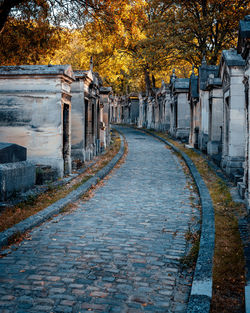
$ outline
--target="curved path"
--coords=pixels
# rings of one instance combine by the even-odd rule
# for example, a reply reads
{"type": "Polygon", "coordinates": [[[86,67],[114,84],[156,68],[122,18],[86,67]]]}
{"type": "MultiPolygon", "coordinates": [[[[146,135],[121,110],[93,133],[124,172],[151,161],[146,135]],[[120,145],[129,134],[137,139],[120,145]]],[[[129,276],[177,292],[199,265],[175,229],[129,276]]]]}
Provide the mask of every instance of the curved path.
{"type": "Polygon", "coordinates": [[[0,312],[103,312],[185,312],[190,288],[190,276],[185,279],[180,277],[180,258],[185,254],[187,246],[185,234],[195,219],[199,219],[199,212],[190,204],[190,196],[195,196],[187,187],[187,179],[177,157],[160,142],[150,136],[129,128],[121,128],[127,138],[129,151],[125,163],[118,169],[114,171],[109,179],[105,181],[104,185],[95,191],[95,195],[87,202],[78,201],[76,210],[67,214],[62,214],[32,231],[29,240],[24,240],[17,249],[0,260],[0,312]]]}

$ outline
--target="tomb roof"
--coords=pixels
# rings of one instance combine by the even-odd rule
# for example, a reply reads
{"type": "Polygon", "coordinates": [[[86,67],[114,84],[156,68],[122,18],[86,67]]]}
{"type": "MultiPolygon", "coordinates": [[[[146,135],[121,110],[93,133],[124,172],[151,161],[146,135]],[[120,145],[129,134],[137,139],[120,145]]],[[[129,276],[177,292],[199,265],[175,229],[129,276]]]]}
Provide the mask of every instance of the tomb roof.
{"type": "Polygon", "coordinates": [[[243,21],[242,19],[239,24],[238,42],[237,49],[238,53],[240,53],[245,60],[249,52],[250,46],[250,15],[246,15],[243,21]]]}
{"type": "Polygon", "coordinates": [[[206,63],[202,63],[202,64],[199,68],[199,74],[198,83],[199,89],[204,90],[206,90],[207,80],[210,74],[214,74],[215,77],[217,77],[219,72],[219,67],[215,65],[207,65],[206,63]]]}
{"type": "Polygon", "coordinates": [[[174,82],[174,89],[179,89],[186,90],[184,89],[188,90],[189,88],[189,78],[176,78],[174,82]]]}
{"type": "Polygon", "coordinates": [[[50,65],[28,65],[6,66],[0,66],[0,76],[8,76],[35,75],[65,75],[72,79],[76,79],[75,78],[71,65],[52,65],[48,64],[50,65]]]}
{"type": "Polygon", "coordinates": [[[223,50],[222,53],[221,59],[225,59],[224,60],[228,67],[232,66],[243,66],[245,65],[245,61],[244,60],[240,54],[238,54],[236,49],[231,49],[229,50],[223,50]]]}
{"type": "Polygon", "coordinates": [[[250,38],[250,15],[246,15],[248,16],[245,16],[244,20],[241,20],[239,24],[239,33],[241,38],[250,38]]]}
{"type": "Polygon", "coordinates": [[[112,92],[112,87],[102,87],[101,86],[100,91],[102,94],[107,94],[112,92]]]}

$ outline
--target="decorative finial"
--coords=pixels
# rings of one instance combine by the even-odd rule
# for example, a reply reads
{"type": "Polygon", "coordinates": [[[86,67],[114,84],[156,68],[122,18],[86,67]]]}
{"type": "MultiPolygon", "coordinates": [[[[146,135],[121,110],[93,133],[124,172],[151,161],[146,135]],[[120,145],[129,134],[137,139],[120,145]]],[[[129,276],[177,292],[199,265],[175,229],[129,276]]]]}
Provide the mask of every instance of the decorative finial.
{"type": "Polygon", "coordinates": [[[172,74],[170,78],[170,82],[172,82],[176,80],[175,68],[174,70],[173,68],[172,73],[172,74]]]}
{"type": "Polygon", "coordinates": [[[202,65],[207,65],[205,54],[204,53],[202,61],[202,65]]]}
{"type": "Polygon", "coordinates": [[[90,62],[90,69],[93,73],[93,57],[91,55],[90,62]]]}
{"type": "Polygon", "coordinates": [[[195,76],[194,69],[194,65],[192,65],[192,71],[191,75],[192,77],[195,76]]]}

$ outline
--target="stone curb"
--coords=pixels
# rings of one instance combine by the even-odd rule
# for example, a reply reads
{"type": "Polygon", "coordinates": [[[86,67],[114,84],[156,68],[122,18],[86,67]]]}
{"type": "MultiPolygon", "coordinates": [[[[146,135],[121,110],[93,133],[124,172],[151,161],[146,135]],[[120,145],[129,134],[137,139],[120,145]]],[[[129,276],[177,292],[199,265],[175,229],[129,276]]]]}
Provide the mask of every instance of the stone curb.
{"type": "Polygon", "coordinates": [[[96,174],[91,178],[80,186],[75,190],[71,192],[65,197],[57,201],[51,205],[41,211],[10,228],[0,233],[0,250],[4,246],[8,245],[9,239],[16,235],[21,234],[39,225],[48,219],[57,214],[66,206],[79,198],[87,192],[91,187],[95,185],[106,176],[107,176],[124,154],[125,149],[124,146],[124,141],[121,135],[120,136],[121,140],[121,144],[119,152],[116,155],[111,161],[96,174]]]}
{"type": "Polygon", "coordinates": [[[209,313],[212,294],[212,273],[213,261],[214,247],[215,235],[214,212],[212,201],[208,190],[196,167],[190,158],[183,152],[165,139],[146,130],[142,130],[148,134],[162,141],[169,146],[176,152],[180,154],[189,168],[198,189],[201,201],[202,209],[202,222],[199,252],[194,275],[191,292],[187,309],[187,313],[209,313]]]}

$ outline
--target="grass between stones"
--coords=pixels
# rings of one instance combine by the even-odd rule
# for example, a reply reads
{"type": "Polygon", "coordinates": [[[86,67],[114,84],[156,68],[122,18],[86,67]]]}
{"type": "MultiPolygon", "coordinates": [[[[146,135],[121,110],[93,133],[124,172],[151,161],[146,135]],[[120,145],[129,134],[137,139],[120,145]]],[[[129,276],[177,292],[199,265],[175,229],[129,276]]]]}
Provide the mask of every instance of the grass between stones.
{"type": "MultiPolygon", "coordinates": [[[[245,302],[244,296],[245,276],[245,261],[242,242],[240,236],[238,225],[238,218],[244,216],[246,212],[244,205],[233,201],[229,189],[223,180],[219,178],[216,174],[209,166],[204,158],[192,150],[185,148],[184,144],[171,139],[165,133],[155,132],[154,133],[170,142],[187,154],[193,161],[206,184],[209,190],[213,203],[215,215],[215,246],[213,263],[213,292],[210,313],[226,313],[230,312],[239,313],[245,312],[244,304],[245,302]]],[[[193,259],[192,254],[197,255],[197,240],[194,240],[194,244],[189,258],[193,259]]]]}
{"type": "Polygon", "coordinates": [[[6,208],[1,212],[0,217],[0,231],[3,231],[9,228],[31,216],[37,213],[62,198],[66,196],[72,191],[78,188],[82,184],[92,177],[100,170],[107,165],[118,152],[120,148],[121,142],[119,135],[117,131],[113,131],[111,141],[111,145],[103,155],[96,157],[96,163],[85,171],[85,172],[79,175],[64,186],[56,187],[55,188],[51,187],[45,192],[35,197],[29,197],[27,201],[22,202],[15,206],[11,206],[6,208]]]}

